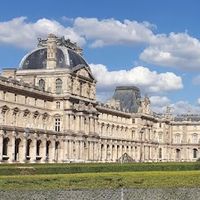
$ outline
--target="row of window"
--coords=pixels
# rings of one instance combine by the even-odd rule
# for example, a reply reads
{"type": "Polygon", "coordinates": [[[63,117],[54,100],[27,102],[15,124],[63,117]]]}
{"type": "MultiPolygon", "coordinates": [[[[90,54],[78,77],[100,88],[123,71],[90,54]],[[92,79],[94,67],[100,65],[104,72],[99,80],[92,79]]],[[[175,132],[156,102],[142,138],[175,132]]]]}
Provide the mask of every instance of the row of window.
{"type": "MultiPolygon", "coordinates": [[[[56,94],[61,94],[62,92],[62,85],[63,83],[61,79],[59,78],[57,78],[55,82],[55,86],[56,94]]],[[[45,83],[44,79],[40,79],[38,84],[39,84],[40,89],[44,91],[45,91],[45,83]]]]}
{"type": "MultiPolygon", "coordinates": [[[[9,159],[8,154],[9,138],[4,138],[3,141],[3,156],[3,160],[5,160],[9,159]]],[[[15,142],[14,161],[18,161],[19,159],[20,147],[21,139],[17,138],[19,139],[15,139],[15,142]]],[[[36,159],[39,160],[41,159],[41,140],[37,140],[36,143],[36,159]]],[[[28,139],[26,143],[26,160],[30,160],[30,155],[31,143],[34,142],[30,139],[28,139]]],[[[50,141],[46,141],[46,158],[47,160],[49,156],[50,144],[51,143],[50,141]]],[[[55,158],[56,160],[58,159],[58,155],[57,156],[56,154],[58,154],[59,143],[58,141],[55,141],[55,158]]]]}
{"type": "MultiPolygon", "coordinates": [[[[181,142],[181,134],[177,133],[174,137],[175,140],[174,141],[175,143],[180,144],[181,142]]],[[[196,133],[195,132],[192,136],[192,141],[191,142],[195,144],[196,143],[198,143],[198,134],[196,133]]]]}
{"type": "MultiPolygon", "coordinates": [[[[181,150],[180,149],[176,149],[176,159],[179,160],[181,159],[181,150]]],[[[195,160],[198,156],[198,151],[195,147],[193,150],[193,157],[195,160]]],[[[158,152],[159,159],[162,159],[162,148],[159,148],[159,154],[158,152]]]]}

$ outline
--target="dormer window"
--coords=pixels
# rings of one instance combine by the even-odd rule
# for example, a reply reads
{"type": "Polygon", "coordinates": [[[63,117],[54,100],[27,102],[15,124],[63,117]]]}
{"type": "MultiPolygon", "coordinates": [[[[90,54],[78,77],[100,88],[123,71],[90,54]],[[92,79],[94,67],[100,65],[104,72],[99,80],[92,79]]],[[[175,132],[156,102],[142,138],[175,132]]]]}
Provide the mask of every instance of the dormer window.
{"type": "Polygon", "coordinates": [[[40,79],[39,82],[39,88],[44,91],[45,89],[45,81],[42,79],[40,79]]]}
{"type": "Polygon", "coordinates": [[[62,92],[62,81],[59,77],[57,80],[56,78],[56,94],[61,94],[62,92]]]}
{"type": "Polygon", "coordinates": [[[60,102],[58,100],[56,103],[56,109],[60,109],[60,102]]]}

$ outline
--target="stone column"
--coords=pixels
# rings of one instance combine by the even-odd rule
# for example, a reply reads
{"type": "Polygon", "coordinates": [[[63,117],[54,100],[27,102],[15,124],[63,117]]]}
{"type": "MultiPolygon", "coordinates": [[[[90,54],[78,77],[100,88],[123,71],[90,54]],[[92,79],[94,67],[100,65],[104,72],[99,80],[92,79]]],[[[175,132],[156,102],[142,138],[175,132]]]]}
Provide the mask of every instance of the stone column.
{"type": "Polygon", "coordinates": [[[117,150],[118,152],[117,145],[118,144],[114,145],[114,154],[113,161],[116,162],[117,158],[118,160],[117,155],[118,154],[117,150]]]}
{"type": "Polygon", "coordinates": [[[75,119],[76,119],[75,124],[75,130],[77,133],[80,129],[79,124],[80,126],[79,121],[80,116],[78,114],[75,119]]]}
{"type": "Polygon", "coordinates": [[[69,149],[68,154],[68,158],[71,160],[73,157],[73,152],[72,147],[73,149],[72,145],[72,141],[70,139],[68,142],[68,151],[69,149]]]}
{"type": "Polygon", "coordinates": [[[65,125],[65,130],[69,130],[70,129],[69,126],[70,122],[69,124],[69,114],[66,114],[65,117],[66,120],[65,125]]]}
{"type": "Polygon", "coordinates": [[[82,117],[83,119],[82,113],[79,117],[79,131],[83,132],[83,126],[82,117]]]}
{"type": "Polygon", "coordinates": [[[68,160],[69,158],[69,140],[67,139],[65,139],[65,159],[68,160]]]}
{"type": "Polygon", "coordinates": [[[88,160],[91,160],[91,155],[90,150],[91,146],[90,148],[91,144],[91,143],[92,142],[88,141],[88,147],[87,156],[88,160]]]}
{"type": "Polygon", "coordinates": [[[151,159],[151,146],[149,146],[148,151],[148,161],[152,160],[151,159]]]}
{"type": "Polygon", "coordinates": [[[51,140],[51,142],[49,148],[49,162],[51,163],[55,162],[55,140],[51,140]]]}
{"type": "Polygon", "coordinates": [[[88,151],[89,147],[88,144],[89,146],[88,141],[85,141],[86,145],[85,143],[86,147],[86,149],[84,146],[84,158],[86,162],[89,158],[88,155],[88,151]]]}
{"type": "Polygon", "coordinates": [[[94,134],[95,130],[95,120],[93,116],[92,118],[92,131],[94,134]]]}
{"type": "Polygon", "coordinates": [[[80,160],[84,160],[84,154],[83,156],[84,148],[84,142],[81,140],[79,144],[81,145],[79,146],[80,152],[79,150],[80,154],[79,158],[80,160]]]}
{"type": "Polygon", "coordinates": [[[20,140],[19,151],[19,161],[20,163],[24,163],[26,160],[26,149],[27,141],[26,137],[23,137],[21,141],[20,140]]]}
{"type": "Polygon", "coordinates": [[[80,149],[79,140],[76,140],[75,143],[75,148],[76,154],[75,158],[76,160],[80,159],[80,149]]]}
{"type": "Polygon", "coordinates": [[[132,147],[130,141],[129,144],[129,153],[128,153],[131,158],[132,158],[132,147]]]}
{"type": "Polygon", "coordinates": [[[94,142],[91,142],[90,145],[90,151],[91,159],[93,162],[94,158],[94,142]]]}
{"type": "Polygon", "coordinates": [[[92,123],[91,117],[89,117],[89,133],[92,132],[92,127],[91,123],[92,123]]]}
{"type": "Polygon", "coordinates": [[[131,150],[131,156],[135,161],[135,147],[132,143],[131,150]]]}
{"type": "Polygon", "coordinates": [[[95,140],[93,143],[93,160],[97,160],[97,144],[95,140]]]}
{"type": "Polygon", "coordinates": [[[0,130],[0,162],[2,162],[3,158],[3,133],[4,135],[3,130],[0,130]]]}
{"type": "Polygon", "coordinates": [[[63,153],[62,157],[62,161],[65,162],[67,158],[67,141],[64,137],[63,141],[62,152],[63,153]]]}
{"type": "Polygon", "coordinates": [[[105,148],[102,143],[98,144],[100,145],[100,161],[103,161],[104,160],[104,156],[103,158],[104,154],[104,148],[105,148]]]}
{"type": "Polygon", "coordinates": [[[101,160],[102,157],[101,152],[102,152],[101,148],[101,144],[99,140],[96,145],[97,145],[97,159],[96,157],[97,161],[101,161],[102,159],[101,160]]]}
{"type": "Polygon", "coordinates": [[[109,155],[108,157],[109,151],[108,144],[106,142],[105,149],[105,161],[108,161],[109,157],[109,155]]]}
{"type": "Polygon", "coordinates": [[[61,139],[59,143],[58,150],[58,161],[59,163],[63,162],[64,158],[64,139],[61,139]]]}
{"type": "Polygon", "coordinates": [[[124,145],[120,144],[122,145],[119,145],[119,153],[118,158],[120,158],[123,154],[123,150],[122,146],[124,145]]]}
{"type": "Polygon", "coordinates": [[[42,163],[46,162],[46,143],[47,141],[45,137],[42,141],[41,145],[40,146],[40,150],[41,162],[44,162],[42,163]]]}
{"type": "Polygon", "coordinates": [[[36,144],[37,140],[35,136],[34,135],[34,139],[33,137],[31,144],[30,145],[30,161],[31,163],[35,163],[36,161],[36,144]]]}
{"type": "Polygon", "coordinates": [[[15,147],[15,138],[14,133],[13,131],[12,136],[10,136],[8,144],[8,151],[9,161],[8,159],[9,163],[12,163],[14,161],[15,147]]]}
{"type": "Polygon", "coordinates": [[[70,119],[69,122],[70,126],[69,124],[70,130],[74,131],[74,117],[71,113],[70,115],[70,119]]]}

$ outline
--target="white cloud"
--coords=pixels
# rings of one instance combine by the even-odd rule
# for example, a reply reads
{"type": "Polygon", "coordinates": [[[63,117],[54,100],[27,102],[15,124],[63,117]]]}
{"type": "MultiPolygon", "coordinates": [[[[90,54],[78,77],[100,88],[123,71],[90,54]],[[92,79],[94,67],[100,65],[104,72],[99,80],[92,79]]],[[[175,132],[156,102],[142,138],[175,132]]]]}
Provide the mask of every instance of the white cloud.
{"type": "Polygon", "coordinates": [[[166,111],[166,107],[170,105],[171,104],[171,100],[168,97],[164,96],[151,96],[150,98],[151,106],[152,110],[157,113],[164,113],[166,111]]]}
{"type": "Polygon", "coordinates": [[[146,63],[150,63],[161,66],[174,67],[183,69],[188,70],[199,70],[200,68],[200,41],[197,39],[190,36],[186,33],[170,33],[168,36],[164,34],[160,35],[156,35],[155,39],[151,41],[148,47],[141,53],[140,58],[142,60],[148,62],[146,63]]]}
{"type": "Polygon", "coordinates": [[[166,107],[168,106],[171,108],[172,114],[176,115],[179,114],[199,114],[200,110],[200,97],[197,101],[198,104],[194,105],[190,104],[188,101],[185,101],[181,100],[176,102],[172,102],[168,97],[164,96],[151,96],[150,98],[152,110],[157,113],[163,113],[166,111],[166,107]]]}
{"type": "Polygon", "coordinates": [[[147,22],[140,23],[136,21],[124,20],[123,22],[113,19],[109,19],[99,20],[96,18],[83,18],[79,17],[75,19],[74,24],[74,29],[79,33],[84,36],[88,39],[93,41],[91,46],[94,47],[101,47],[107,45],[126,44],[143,43],[147,43],[154,38],[154,35],[151,29],[155,26],[147,22]]]}
{"type": "Polygon", "coordinates": [[[103,90],[101,89],[109,91],[113,90],[116,86],[125,85],[133,85],[137,86],[143,90],[143,92],[148,93],[155,93],[159,92],[160,93],[175,90],[182,89],[183,87],[182,81],[181,77],[178,76],[173,73],[169,72],[163,73],[158,73],[155,71],[151,71],[147,68],[142,66],[138,66],[133,68],[129,70],[109,71],[106,66],[105,66],[101,64],[90,64],[91,69],[93,73],[97,80],[97,89],[98,87],[99,91],[103,90]]]}
{"type": "Polygon", "coordinates": [[[170,104],[170,102],[171,102],[169,98],[165,96],[152,96],[150,97],[151,105],[154,106],[162,106],[160,107],[165,106],[166,106],[170,104]]]}
{"type": "Polygon", "coordinates": [[[179,101],[177,102],[176,102],[170,105],[173,109],[174,113],[179,114],[199,114],[200,110],[200,106],[196,105],[193,105],[191,104],[187,101],[179,101]]]}
{"type": "Polygon", "coordinates": [[[54,20],[50,20],[45,18],[40,19],[34,23],[31,23],[26,21],[26,17],[18,17],[6,22],[0,22],[0,43],[13,45],[24,48],[32,48],[34,47],[36,42],[35,41],[37,37],[46,37],[49,33],[53,33],[59,36],[64,36],[67,38],[69,38],[74,41],[81,45],[85,44],[85,39],[78,34],[70,27],[65,27],[63,26],[58,22],[54,20]]]}
{"type": "Polygon", "coordinates": [[[140,59],[146,62],[160,66],[172,67],[190,70],[200,70],[200,41],[186,33],[179,33],[159,34],[155,33],[155,25],[153,25],[148,22],[140,22],[128,20],[128,19],[121,21],[114,19],[106,19],[100,20],[96,18],[85,18],[79,17],[72,19],[65,17],[61,19],[71,22],[69,26],[64,26],[57,21],[44,18],[42,18],[34,22],[30,22],[24,17],[19,17],[11,20],[10,21],[0,22],[0,43],[14,45],[18,47],[31,48],[35,46],[36,38],[39,37],[46,37],[46,34],[53,33],[59,36],[64,36],[76,42],[80,45],[84,45],[86,42],[93,47],[100,47],[108,45],[126,45],[145,44],[143,52],[140,55],[140,59]]]}
{"type": "Polygon", "coordinates": [[[100,20],[96,18],[83,18],[79,17],[74,20],[74,30],[82,36],[84,36],[87,40],[92,41],[91,47],[101,47],[107,45],[124,45],[145,44],[147,46],[141,54],[140,59],[149,63],[161,66],[172,67],[179,68],[187,70],[200,70],[200,41],[186,33],[175,33],[171,32],[169,35],[165,34],[157,34],[153,32],[154,26],[148,22],[142,22],[132,21],[128,20],[120,21],[113,19],[108,19],[100,20]]]}

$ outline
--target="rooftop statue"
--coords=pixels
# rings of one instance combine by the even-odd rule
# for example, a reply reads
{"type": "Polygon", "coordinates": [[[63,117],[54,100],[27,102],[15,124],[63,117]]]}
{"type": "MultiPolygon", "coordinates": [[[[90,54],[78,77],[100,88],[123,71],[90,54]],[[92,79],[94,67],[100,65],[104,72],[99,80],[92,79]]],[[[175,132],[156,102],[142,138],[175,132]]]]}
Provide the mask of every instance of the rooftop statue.
{"type": "MultiPolygon", "coordinates": [[[[53,34],[49,34],[48,37],[48,38],[52,37],[50,38],[55,38],[56,42],[56,45],[59,46],[63,46],[73,50],[74,51],[80,55],[84,54],[83,53],[83,49],[76,44],[78,43],[74,42],[74,43],[69,40],[71,39],[67,39],[67,40],[63,37],[65,36],[58,38],[60,37],[58,37],[53,34]]],[[[38,38],[38,45],[36,46],[41,47],[46,47],[47,45],[47,40],[49,39],[46,39],[38,38]]]]}

